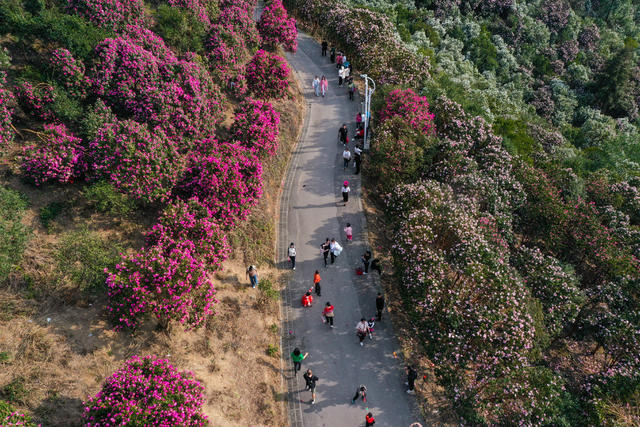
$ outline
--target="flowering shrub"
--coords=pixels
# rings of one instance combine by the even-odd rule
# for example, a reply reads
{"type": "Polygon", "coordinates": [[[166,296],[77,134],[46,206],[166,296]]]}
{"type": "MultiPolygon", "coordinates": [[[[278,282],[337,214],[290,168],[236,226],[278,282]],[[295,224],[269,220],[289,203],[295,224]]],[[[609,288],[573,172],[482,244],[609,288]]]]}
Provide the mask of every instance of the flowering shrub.
{"type": "Polygon", "coordinates": [[[245,220],[251,207],[256,204],[262,193],[262,166],[257,158],[241,146],[236,144],[220,143],[213,139],[208,139],[200,142],[201,146],[200,153],[194,153],[191,157],[183,178],[175,190],[176,194],[185,201],[195,196],[211,210],[213,218],[226,226],[232,226],[239,220],[245,220]]]}
{"type": "Polygon", "coordinates": [[[159,359],[154,356],[139,357],[135,355],[105,381],[101,390],[84,404],[83,422],[88,426],[146,425],[161,426],[177,425],[186,426],[205,426],[208,420],[201,410],[204,400],[204,387],[193,378],[193,374],[189,372],[179,372],[165,359],[159,359]]]}
{"type": "Polygon", "coordinates": [[[220,267],[222,263],[228,256],[231,249],[227,242],[226,233],[215,220],[211,211],[196,198],[185,201],[178,199],[174,200],[163,212],[158,222],[146,236],[147,247],[158,244],[166,236],[176,240],[183,238],[197,243],[197,248],[196,256],[205,263],[208,270],[214,270],[220,267]]]}
{"type": "Polygon", "coordinates": [[[12,126],[12,119],[13,109],[11,105],[14,99],[12,92],[5,88],[6,82],[6,74],[0,71],[0,148],[4,148],[13,141],[14,135],[15,133],[12,126]]]}
{"type": "Polygon", "coordinates": [[[64,125],[46,124],[44,128],[44,135],[38,144],[25,146],[21,168],[27,177],[37,186],[50,182],[70,183],[83,174],[86,168],[83,157],[84,151],[81,140],[70,133],[64,125]]]}
{"type": "Polygon", "coordinates": [[[75,59],[71,53],[66,49],[60,48],[53,51],[49,59],[49,65],[51,70],[59,81],[69,94],[78,97],[84,97],[86,94],[88,82],[85,76],[85,67],[82,61],[75,59]]]}
{"type": "Polygon", "coordinates": [[[35,427],[40,425],[32,422],[30,417],[17,411],[13,411],[3,418],[0,418],[0,424],[4,427],[35,427]]]}
{"type": "Polygon", "coordinates": [[[418,96],[413,90],[409,89],[403,90],[397,89],[390,92],[385,99],[385,105],[380,114],[380,123],[388,119],[397,116],[401,117],[410,123],[411,127],[420,132],[427,133],[432,129],[434,116],[429,110],[429,106],[426,97],[418,96]]]}
{"type": "Polygon", "coordinates": [[[148,123],[151,127],[162,126],[169,135],[193,137],[207,136],[214,132],[215,126],[222,114],[220,89],[213,83],[208,72],[192,56],[179,61],[162,40],[149,31],[134,27],[129,27],[129,33],[125,36],[105,40],[98,45],[90,76],[93,92],[104,99],[107,104],[111,106],[115,113],[128,117],[132,116],[137,122],[148,123]]]}
{"type": "Polygon", "coordinates": [[[242,36],[244,40],[244,44],[252,54],[260,46],[261,40],[260,35],[256,27],[256,23],[253,19],[253,7],[243,3],[234,1],[219,5],[221,8],[218,20],[218,25],[225,27],[242,36]]]}
{"type": "Polygon", "coordinates": [[[242,100],[247,96],[248,90],[247,81],[244,75],[244,68],[241,73],[240,73],[234,77],[229,78],[227,81],[227,89],[230,95],[237,100],[242,100]]]}
{"type": "Polygon", "coordinates": [[[208,14],[207,7],[208,0],[168,0],[169,5],[173,7],[178,7],[183,8],[190,11],[195,14],[199,21],[207,25],[207,27],[211,26],[210,18],[208,14]]]}
{"type": "Polygon", "coordinates": [[[34,86],[27,80],[16,85],[15,91],[15,95],[24,111],[31,114],[36,118],[47,121],[53,121],[55,116],[52,105],[55,100],[56,96],[54,89],[51,85],[44,83],[40,83],[34,86]]]}
{"type": "Polygon", "coordinates": [[[109,303],[107,309],[110,313],[117,329],[127,328],[135,329],[146,315],[152,315],[163,329],[167,329],[171,321],[177,321],[185,325],[187,329],[200,326],[205,319],[213,313],[213,306],[216,302],[214,286],[210,279],[204,262],[198,259],[198,247],[193,241],[180,237],[174,239],[170,233],[162,233],[152,246],[143,248],[136,254],[125,256],[116,266],[114,272],[107,272],[107,283],[109,303]]]}
{"type": "Polygon", "coordinates": [[[279,125],[280,116],[270,103],[249,98],[238,106],[230,131],[234,140],[238,142],[252,152],[260,156],[275,154],[278,145],[279,125]]]}
{"type": "Polygon", "coordinates": [[[73,12],[85,18],[97,26],[115,31],[122,30],[126,24],[144,25],[144,5],[142,0],[68,0],[68,9],[73,12]]]}
{"type": "Polygon", "coordinates": [[[249,89],[253,92],[255,96],[262,98],[282,98],[286,96],[287,91],[289,84],[288,78],[289,74],[289,69],[284,59],[277,55],[262,50],[258,50],[251,60],[246,66],[246,77],[249,89]]]}
{"type": "Polygon", "coordinates": [[[217,24],[210,29],[208,39],[205,45],[210,66],[213,72],[222,79],[228,79],[232,76],[237,73],[242,64],[248,57],[248,53],[242,35],[235,32],[232,28],[217,24]]]}
{"type": "Polygon", "coordinates": [[[260,35],[264,44],[274,47],[281,44],[285,50],[296,53],[297,49],[297,33],[296,22],[294,18],[289,18],[285,9],[280,0],[270,0],[267,4],[263,11],[257,26],[260,35]]]}
{"type": "Polygon", "coordinates": [[[89,143],[88,154],[92,178],[107,177],[117,189],[137,199],[150,203],[167,200],[184,166],[183,156],[179,152],[179,146],[163,132],[161,128],[156,128],[151,131],[146,126],[131,120],[126,120],[106,124],[97,130],[95,139],[89,143]]]}

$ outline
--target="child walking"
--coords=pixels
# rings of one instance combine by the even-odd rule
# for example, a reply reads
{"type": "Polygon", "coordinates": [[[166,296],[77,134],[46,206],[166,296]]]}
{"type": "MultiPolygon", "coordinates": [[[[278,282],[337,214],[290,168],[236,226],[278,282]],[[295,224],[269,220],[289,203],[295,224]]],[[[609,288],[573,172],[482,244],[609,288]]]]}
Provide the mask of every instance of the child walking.
{"type": "Polygon", "coordinates": [[[345,231],[347,241],[351,242],[353,239],[353,233],[352,228],[350,223],[347,223],[345,228],[344,229],[344,233],[345,231]]]}
{"type": "Polygon", "coordinates": [[[321,295],[321,277],[318,270],[316,270],[314,276],[314,282],[315,292],[318,297],[322,296],[321,295]]]}
{"type": "Polygon", "coordinates": [[[365,385],[360,385],[356,391],[355,395],[352,399],[352,405],[358,398],[362,397],[363,402],[366,403],[366,393],[367,389],[365,385]]]}
{"type": "Polygon", "coordinates": [[[330,326],[332,328],[334,328],[334,306],[329,302],[327,302],[325,307],[323,311],[323,315],[327,322],[330,326]]]}
{"type": "Polygon", "coordinates": [[[343,202],[345,203],[345,207],[347,203],[349,198],[349,192],[351,191],[348,181],[344,181],[343,185],[341,189],[342,196],[343,198],[343,202]]]}

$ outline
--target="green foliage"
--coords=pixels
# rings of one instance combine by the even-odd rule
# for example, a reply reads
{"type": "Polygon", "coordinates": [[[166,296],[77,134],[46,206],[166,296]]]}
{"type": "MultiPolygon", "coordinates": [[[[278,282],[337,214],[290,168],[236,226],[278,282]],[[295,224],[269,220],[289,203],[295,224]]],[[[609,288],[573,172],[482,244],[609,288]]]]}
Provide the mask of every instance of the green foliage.
{"type": "Polygon", "coordinates": [[[193,13],[186,9],[167,6],[169,5],[160,5],[157,10],[156,25],[154,29],[167,43],[182,52],[190,51],[193,52],[201,52],[203,49],[203,41],[207,30],[205,24],[200,21],[193,13]]]}
{"type": "Polygon", "coordinates": [[[491,39],[491,34],[486,27],[483,27],[479,36],[472,41],[468,49],[471,56],[480,71],[495,71],[499,65],[497,59],[497,50],[491,39]]]}
{"type": "Polygon", "coordinates": [[[8,402],[13,403],[19,403],[23,402],[23,400],[29,393],[28,389],[25,386],[25,381],[23,377],[16,377],[8,383],[3,386],[0,390],[0,397],[8,402]]]}
{"type": "Polygon", "coordinates": [[[259,280],[258,288],[264,297],[270,300],[277,301],[279,297],[279,290],[275,289],[271,280],[267,278],[259,280]]]}
{"type": "Polygon", "coordinates": [[[116,216],[125,216],[132,212],[135,208],[135,202],[124,194],[117,191],[109,181],[99,181],[85,188],[83,192],[83,196],[87,200],[87,204],[93,209],[102,213],[107,213],[116,216]]]}
{"type": "MultiPolygon", "coordinates": [[[[0,364],[5,364],[9,363],[10,359],[10,354],[7,352],[0,352],[0,364]]],[[[1,420],[1,416],[0,418],[1,420]]]]}
{"type": "Polygon", "coordinates": [[[279,347],[275,345],[269,344],[266,350],[267,355],[271,357],[277,357],[279,353],[279,347]]]}
{"type": "Polygon", "coordinates": [[[104,293],[106,276],[105,269],[113,269],[115,265],[120,259],[119,254],[124,250],[119,244],[104,238],[95,232],[83,229],[63,234],[55,255],[59,277],[64,281],[88,295],[98,296],[104,293]]]}
{"type": "Polygon", "coordinates": [[[517,154],[531,161],[534,153],[541,151],[541,147],[528,132],[526,123],[522,120],[517,120],[499,117],[493,122],[493,128],[496,134],[503,137],[503,146],[512,154],[517,154]]]}
{"type": "Polygon", "coordinates": [[[24,6],[27,11],[33,15],[37,15],[45,8],[45,4],[44,0],[24,0],[24,6]]]}
{"type": "Polygon", "coordinates": [[[41,222],[44,228],[48,231],[50,231],[51,223],[65,210],[67,206],[65,203],[59,202],[54,201],[41,208],[39,215],[41,222]]]}
{"type": "Polygon", "coordinates": [[[5,280],[9,274],[20,261],[31,231],[20,222],[24,211],[27,206],[27,202],[22,195],[13,190],[0,186],[0,237],[0,274],[0,282],[5,280]]]}
{"type": "Polygon", "coordinates": [[[66,122],[77,122],[83,115],[84,111],[78,100],[68,96],[68,92],[64,89],[54,85],[55,97],[52,108],[56,116],[57,117],[66,122]]]}

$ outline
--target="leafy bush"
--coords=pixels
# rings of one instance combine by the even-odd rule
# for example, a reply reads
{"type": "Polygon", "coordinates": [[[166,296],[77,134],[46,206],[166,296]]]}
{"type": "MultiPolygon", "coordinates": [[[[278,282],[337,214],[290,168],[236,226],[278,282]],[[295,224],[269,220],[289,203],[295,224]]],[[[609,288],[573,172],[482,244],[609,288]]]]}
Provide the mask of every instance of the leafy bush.
{"type": "Polygon", "coordinates": [[[192,51],[193,52],[201,52],[203,49],[203,41],[206,33],[208,18],[204,12],[199,12],[196,17],[196,12],[186,8],[171,7],[167,5],[159,5],[154,30],[170,45],[182,52],[192,51]],[[206,22],[202,21],[206,18],[206,22]]]}
{"type": "Polygon", "coordinates": [[[135,204],[133,200],[125,195],[116,191],[113,185],[107,181],[98,181],[86,187],[82,194],[86,200],[89,206],[99,212],[106,213],[118,216],[125,216],[135,209],[135,204]]]}
{"type": "Polygon", "coordinates": [[[68,9],[73,12],[87,19],[97,26],[115,31],[123,29],[126,25],[130,24],[144,26],[145,22],[144,15],[144,5],[142,0],[68,0],[68,9]]]}
{"type": "Polygon", "coordinates": [[[28,81],[24,81],[16,86],[15,93],[17,99],[24,111],[31,114],[35,117],[42,120],[51,121],[56,119],[53,107],[56,97],[54,87],[46,83],[41,83],[34,85],[28,81]]]}
{"type": "Polygon", "coordinates": [[[21,167],[26,177],[37,186],[50,182],[70,183],[85,173],[86,167],[84,160],[84,148],[81,140],[70,133],[64,125],[45,124],[44,129],[44,134],[37,145],[28,145],[23,148],[23,161],[21,167]]]}
{"type": "Polygon", "coordinates": [[[116,241],[105,239],[95,232],[84,229],[65,233],[62,237],[55,255],[58,272],[63,281],[69,283],[75,288],[87,294],[94,296],[101,296],[105,290],[106,269],[112,269],[120,258],[118,254],[124,250],[116,241]]]}
{"type": "Polygon", "coordinates": [[[285,60],[277,55],[259,49],[246,67],[246,77],[249,89],[253,92],[256,97],[263,98],[282,98],[286,96],[289,84],[288,77],[290,71],[285,60]]]}
{"type": "Polygon", "coordinates": [[[9,427],[19,426],[28,427],[36,427],[37,425],[31,421],[30,417],[19,412],[11,405],[4,401],[0,400],[0,423],[2,426],[9,427]]]}
{"type": "Polygon", "coordinates": [[[12,126],[12,116],[13,112],[12,103],[14,99],[13,93],[6,88],[6,74],[2,71],[0,71],[0,147],[4,148],[13,141],[15,132],[12,126]]]}
{"type": "Polygon", "coordinates": [[[29,229],[20,222],[28,204],[25,198],[15,191],[0,185],[0,233],[3,237],[0,241],[0,282],[4,281],[20,261],[27,242],[29,237],[29,229]]]}
{"type": "Polygon", "coordinates": [[[265,45],[274,47],[281,44],[285,50],[296,53],[297,49],[297,31],[295,19],[288,17],[287,13],[280,0],[270,0],[264,8],[257,26],[259,32],[263,42],[265,45]]]}
{"type": "Polygon", "coordinates": [[[274,155],[278,147],[279,124],[280,116],[270,103],[249,98],[239,104],[230,131],[234,140],[238,142],[246,148],[261,157],[267,155],[274,155]]]}
{"type": "Polygon", "coordinates": [[[159,359],[154,356],[141,357],[135,356],[125,362],[124,366],[107,379],[99,392],[85,403],[83,421],[88,426],[120,425],[129,423],[139,425],[166,425],[203,426],[207,424],[207,419],[202,410],[204,399],[204,387],[188,372],[179,372],[165,359],[159,359]]]}
{"type": "Polygon", "coordinates": [[[86,94],[88,82],[85,73],[85,67],[82,61],[76,60],[68,49],[60,48],[53,51],[49,59],[49,66],[54,76],[71,96],[83,98],[86,94]]]}
{"type": "Polygon", "coordinates": [[[51,227],[51,222],[57,218],[68,206],[64,203],[55,201],[44,206],[40,209],[39,216],[41,222],[44,228],[49,231],[51,227]]]}
{"type": "Polygon", "coordinates": [[[0,388],[0,397],[7,401],[11,403],[22,403],[25,397],[29,395],[29,390],[25,386],[25,379],[22,377],[16,377],[0,388]]]}

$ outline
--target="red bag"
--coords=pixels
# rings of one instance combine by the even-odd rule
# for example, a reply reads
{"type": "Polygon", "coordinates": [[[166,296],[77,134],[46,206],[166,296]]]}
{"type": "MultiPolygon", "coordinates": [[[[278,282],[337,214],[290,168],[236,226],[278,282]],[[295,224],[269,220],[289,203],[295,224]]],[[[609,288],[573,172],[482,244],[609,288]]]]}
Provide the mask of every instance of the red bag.
{"type": "Polygon", "coordinates": [[[363,269],[359,267],[355,269],[355,271],[357,275],[363,275],[363,269]]]}

